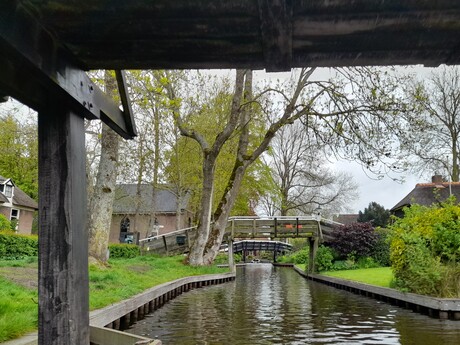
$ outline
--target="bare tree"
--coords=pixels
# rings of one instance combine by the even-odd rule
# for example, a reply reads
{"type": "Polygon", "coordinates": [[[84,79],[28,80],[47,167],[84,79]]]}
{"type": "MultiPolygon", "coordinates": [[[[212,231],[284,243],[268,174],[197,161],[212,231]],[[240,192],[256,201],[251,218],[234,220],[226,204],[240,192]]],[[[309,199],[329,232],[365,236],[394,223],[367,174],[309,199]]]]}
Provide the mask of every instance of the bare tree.
{"type": "Polygon", "coordinates": [[[345,208],[347,203],[357,197],[357,186],[353,181],[352,177],[343,173],[335,173],[327,167],[327,162],[324,157],[324,143],[318,143],[308,128],[303,127],[300,123],[294,123],[293,125],[281,128],[271,143],[271,148],[265,160],[268,165],[272,166],[272,174],[273,184],[276,188],[276,194],[271,196],[272,200],[265,200],[268,209],[272,208],[273,215],[277,214],[283,216],[299,213],[312,213],[315,208],[320,207],[324,210],[328,208],[337,212],[345,208]]]}
{"type": "Polygon", "coordinates": [[[405,122],[401,124],[402,131],[401,148],[410,155],[410,164],[415,172],[431,174],[436,171],[440,173],[447,173],[452,181],[459,182],[460,130],[460,69],[456,67],[444,67],[440,70],[432,73],[431,77],[420,81],[413,80],[408,86],[408,93],[409,101],[415,105],[415,111],[407,113],[404,118],[405,122]]]}

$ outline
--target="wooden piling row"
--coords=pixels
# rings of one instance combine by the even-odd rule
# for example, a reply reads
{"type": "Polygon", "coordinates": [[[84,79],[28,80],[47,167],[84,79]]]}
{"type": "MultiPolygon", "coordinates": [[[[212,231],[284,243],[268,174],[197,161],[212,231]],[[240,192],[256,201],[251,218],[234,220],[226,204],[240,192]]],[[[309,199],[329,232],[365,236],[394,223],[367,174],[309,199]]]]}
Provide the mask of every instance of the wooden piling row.
{"type": "Polygon", "coordinates": [[[160,295],[110,322],[104,326],[108,328],[122,331],[126,329],[131,325],[139,320],[142,320],[147,315],[160,308],[169,301],[175,298],[185,292],[198,288],[225,283],[235,279],[235,275],[231,275],[224,277],[218,277],[214,279],[206,279],[198,281],[188,282],[166,291],[165,291],[160,295]]]}

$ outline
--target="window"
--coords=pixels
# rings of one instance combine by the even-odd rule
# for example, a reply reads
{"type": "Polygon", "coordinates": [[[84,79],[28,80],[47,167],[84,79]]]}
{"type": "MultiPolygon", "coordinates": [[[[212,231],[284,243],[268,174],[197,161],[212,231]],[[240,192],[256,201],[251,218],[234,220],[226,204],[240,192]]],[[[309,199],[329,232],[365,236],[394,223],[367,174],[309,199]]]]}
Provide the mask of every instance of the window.
{"type": "Polygon", "coordinates": [[[6,187],[2,184],[0,184],[0,192],[3,193],[4,193],[4,187],[6,187]]]}
{"type": "Polygon", "coordinates": [[[11,198],[12,196],[13,187],[9,185],[5,185],[4,188],[4,193],[3,191],[4,195],[8,198],[11,198]]]}
{"type": "Polygon", "coordinates": [[[19,210],[17,209],[12,209],[11,212],[10,220],[15,219],[19,219],[19,210]]]}
{"type": "Polygon", "coordinates": [[[120,224],[120,232],[129,232],[130,226],[130,219],[128,218],[123,218],[120,224]]]}

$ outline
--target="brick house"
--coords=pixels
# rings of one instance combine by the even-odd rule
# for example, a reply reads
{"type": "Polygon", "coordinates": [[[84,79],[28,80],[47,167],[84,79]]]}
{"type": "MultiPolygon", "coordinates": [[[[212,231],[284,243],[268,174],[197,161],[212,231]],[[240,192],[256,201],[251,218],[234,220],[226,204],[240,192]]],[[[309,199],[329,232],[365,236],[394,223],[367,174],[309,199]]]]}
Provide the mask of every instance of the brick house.
{"type": "Polygon", "coordinates": [[[180,229],[186,228],[191,226],[193,215],[191,211],[187,209],[188,202],[190,195],[188,194],[181,198],[179,198],[170,190],[165,186],[154,189],[152,185],[148,184],[121,184],[116,187],[113,209],[109,242],[114,243],[120,242],[125,243],[136,243],[140,239],[146,238],[148,236],[165,234],[180,229]]]}
{"type": "Polygon", "coordinates": [[[17,221],[16,231],[21,234],[31,234],[34,217],[34,213],[38,210],[38,204],[30,197],[15,185],[14,181],[0,176],[0,214],[3,214],[9,221],[17,221]]]}
{"type": "Polygon", "coordinates": [[[425,206],[431,206],[432,204],[444,201],[451,195],[455,196],[458,202],[460,199],[460,182],[445,182],[441,175],[433,175],[431,183],[418,183],[413,190],[394,206],[390,210],[391,213],[399,217],[404,217],[403,208],[405,207],[409,207],[413,204],[419,204],[425,206]]]}

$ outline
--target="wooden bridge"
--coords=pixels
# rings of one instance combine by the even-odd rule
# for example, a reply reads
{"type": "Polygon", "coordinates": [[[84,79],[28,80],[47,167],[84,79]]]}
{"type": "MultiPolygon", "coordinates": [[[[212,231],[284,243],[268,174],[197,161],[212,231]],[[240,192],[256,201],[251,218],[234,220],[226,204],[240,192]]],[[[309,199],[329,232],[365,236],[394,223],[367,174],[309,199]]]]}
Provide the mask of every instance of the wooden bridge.
{"type": "Polygon", "coordinates": [[[241,252],[243,257],[243,262],[246,262],[246,253],[252,251],[269,251],[273,252],[273,262],[276,262],[277,255],[280,253],[284,253],[292,250],[292,245],[284,242],[267,240],[241,240],[243,241],[233,242],[233,253],[237,253],[241,252]]]}
{"type": "MultiPolygon", "coordinates": [[[[306,238],[309,240],[310,252],[310,264],[309,271],[314,272],[314,258],[319,241],[326,241],[332,239],[332,232],[333,228],[342,224],[317,216],[279,217],[238,217],[230,217],[227,224],[223,242],[230,246],[235,240],[246,239],[261,239],[270,241],[275,239],[292,238],[306,238]]],[[[190,227],[165,234],[146,238],[139,241],[141,247],[145,250],[159,253],[168,254],[184,253],[188,252],[196,233],[196,227],[190,227]]]]}

